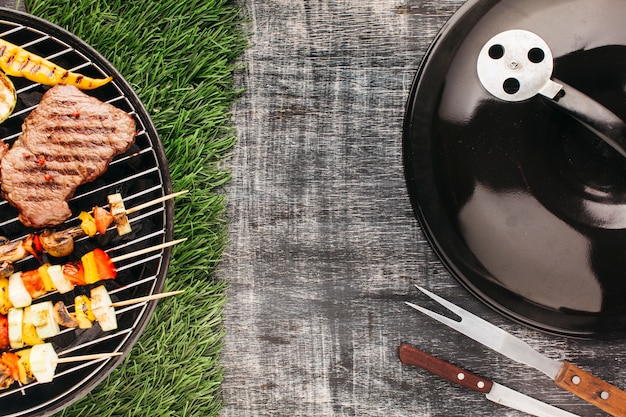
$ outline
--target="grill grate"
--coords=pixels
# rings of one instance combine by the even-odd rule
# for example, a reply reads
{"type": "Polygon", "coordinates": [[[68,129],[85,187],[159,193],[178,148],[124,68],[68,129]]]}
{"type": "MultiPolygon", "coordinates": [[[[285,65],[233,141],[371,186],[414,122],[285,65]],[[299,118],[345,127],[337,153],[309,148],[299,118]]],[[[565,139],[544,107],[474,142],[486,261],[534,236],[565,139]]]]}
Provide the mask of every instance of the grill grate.
{"type": "MultiPolygon", "coordinates": [[[[67,69],[97,78],[113,75],[114,79],[111,83],[87,93],[103,101],[110,103],[132,115],[137,125],[136,143],[128,152],[115,158],[106,173],[92,183],[81,185],[69,203],[74,216],[56,229],[62,229],[80,224],[76,216],[82,210],[88,211],[95,205],[106,206],[106,195],[120,191],[128,208],[133,207],[172,192],[164,153],[156,132],[145,109],[130,87],[110,64],[89,46],[61,28],[27,14],[0,9],[0,38],[20,46],[50,60],[67,69]]],[[[47,384],[32,383],[0,391],[0,409],[3,416],[42,416],[51,414],[79,399],[106,377],[121,362],[122,356],[70,364],[59,364],[54,381],[47,384]]],[[[119,328],[112,332],[102,332],[97,325],[87,330],[66,329],[48,341],[52,342],[60,357],[109,352],[128,352],[143,330],[154,308],[154,303],[145,302],[116,309],[119,328]]],[[[65,259],[49,259],[53,264],[81,258],[81,254],[100,246],[113,257],[172,240],[173,205],[171,201],[144,209],[129,216],[133,233],[120,238],[112,229],[104,236],[77,239],[74,254],[65,259]]],[[[170,248],[140,258],[122,261],[117,264],[118,276],[116,280],[104,282],[114,302],[160,292],[163,286],[170,255],[170,248]]],[[[18,101],[15,111],[0,127],[0,139],[11,145],[19,136],[23,120],[36,106],[47,87],[19,78],[12,78],[18,93],[18,101]]],[[[0,203],[0,234],[12,240],[21,239],[34,230],[23,226],[17,218],[17,210],[2,199],[0,203]]],[[[89,288],[78,287],[69,294],[52,293],[34,302],[47,300],[62,301],[72,309],[74,295],[88,293],[89,288]]],[[[40,263],[29,257],[14,264],[17,271],[36,269],[40,263]]]]}

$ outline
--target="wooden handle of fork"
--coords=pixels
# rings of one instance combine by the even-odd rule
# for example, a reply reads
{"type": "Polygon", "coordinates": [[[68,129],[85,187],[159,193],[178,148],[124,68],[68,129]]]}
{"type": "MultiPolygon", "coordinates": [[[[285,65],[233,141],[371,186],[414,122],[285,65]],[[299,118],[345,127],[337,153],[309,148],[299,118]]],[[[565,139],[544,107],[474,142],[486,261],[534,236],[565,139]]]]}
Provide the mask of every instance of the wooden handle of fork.
{"type": "Polygon", "coordinates": [[[428,354],[408,344],[402,343],[398,349],[398,354],[401,362],[407,365],[418,366],[452,382],[471,389],[484,393],[489,393],[493,385],[491,381],[487,380],[448,362],[428,354]]]}
{"type": "Polygon", "coordinates": [[[614,386],[564,360],[564,364],[556,377],[554,381],[558,386],[567,390],[586,401],[615,417],[626,417],[626,393],[614,386]]]}

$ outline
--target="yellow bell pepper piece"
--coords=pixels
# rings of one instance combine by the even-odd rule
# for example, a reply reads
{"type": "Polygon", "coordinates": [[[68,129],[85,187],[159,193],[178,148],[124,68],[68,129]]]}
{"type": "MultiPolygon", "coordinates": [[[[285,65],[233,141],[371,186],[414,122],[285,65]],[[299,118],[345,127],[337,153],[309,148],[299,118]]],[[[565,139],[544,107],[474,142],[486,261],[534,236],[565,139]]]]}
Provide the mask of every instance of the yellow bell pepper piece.
{"type": "Polygon", "coordinates": [[[32,346],[39,344],[43,344],[44,340],[39,337],[36,330],[35,326],[31,323],[32,324],[24,324],[22,330],[22,338],[25,345],[32,346]]]}
{"type": "Polygon", "coordinates": [[[99,281],[99,277],[96,260],[92,250],[81,257],[82,262],[84,270],[84,275],[86,284],[91,284],[95,283],[99,281]]]}
{"type": "Polygon", "coordinates": [[[89,299],[86,295],[79,295],[75,297],[75,315],[81,329],[91,328],[94,320],[95,322],[95,317],[91,308],[91,303],[89,299]]]}
{"type": "Polygon", "coordinates": [[[0,278],[0,314],[7,315],[9,310],[12,306],[12,303],[10,302],[8,288],[8,278],[0,278]]]}
{"type": "Polygon", "coordinates": [[[31,349],[23,349],[15,353],[21,358],[18,361],[19,379],[21,383],[26,384],[29,380],[33,378],[33,375],[30,366],[30,355],[31,349]]]}
{"type": "Polygon", "coordinates": [[[41,265],[38,269],[39,274],[44,284],[44,285],[46,292],[50,292],[55,290],[57,289],[54,284],[47,270],[50,265],[49,263],[44,263],[46,264],[41,265]]]}
{"type": "Polygon", "coordinates": [[[61,84],[66,84],[76,86],[77,88],[87,90],[99,87],[111,81],[113,77],[109,77],[102,79],[96,79],[66,70],[50,61],[2,39],[0,39],[0,67],[7,75],[23,77],[35,82],[50,86],[61,84]]]}
{"type": "Polygon", "coordinates": [[[9,77],[4,74],[5,73],[0,72],[0,123],[6,120],[14,110],[17,102],[17,94],[13,83],[9,77]]]}
{"type": "Polygon", "coordinates": [[[96,235],[97,231],[96,224],[94,219],[92,215],[88,212],[82,211],[78,217],[81,221],[81,225],[80,226],[83,231],[87,236],[92,237],[96,235]]]}
{"type": "Polygon", "coordinates": [[[30,305],[24,308],[23,322],[22,325],[22,339],[25,345],[32,346],[39,344],[43,344],[44,340],[39,337],[37,333],[36,329],[34,325],[32,312],[30,310],[30,305]]]}

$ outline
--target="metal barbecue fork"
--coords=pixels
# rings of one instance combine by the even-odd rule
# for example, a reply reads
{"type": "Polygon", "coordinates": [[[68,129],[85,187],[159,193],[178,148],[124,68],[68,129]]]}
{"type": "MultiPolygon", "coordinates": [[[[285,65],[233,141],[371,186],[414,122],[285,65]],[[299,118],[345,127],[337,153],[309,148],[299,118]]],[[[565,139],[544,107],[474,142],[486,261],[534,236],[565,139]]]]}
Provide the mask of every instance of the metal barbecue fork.
{"type": "Polygon", "coordinates": [[[450,327],[484,345],[516,361],[535,368],[539,370],[551,378],[555,384],[614,416],[626,417],[626,393],[612,385],[596,377],[568,362],[551,359],[538,352],[522,340],[423,288],[416,285],[419,290],[460,317],[460,321],[451,319],[412,303],[406,302],[409,306],[450,327]]]}

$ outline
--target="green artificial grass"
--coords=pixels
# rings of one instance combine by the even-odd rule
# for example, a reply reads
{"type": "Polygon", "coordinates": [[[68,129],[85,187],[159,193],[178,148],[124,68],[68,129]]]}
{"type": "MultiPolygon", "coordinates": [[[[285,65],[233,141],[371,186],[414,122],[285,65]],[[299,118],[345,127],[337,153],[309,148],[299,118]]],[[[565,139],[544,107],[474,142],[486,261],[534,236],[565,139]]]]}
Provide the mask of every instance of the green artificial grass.
{"type": "Polygon", "coordinates": [[[247,45],[241,10],[223,0],[28,0],[24,2],[28,12],[64,27],[91,45],[116,66],[133,87],[148,110],[163,142],[175,191],[189,189],[189,193],[175,201],[175,238],[189,238],[174,249],[166,284],[166,290],[185,289],[184,294],[161,301],[144,333],[125,361],[102,383],[88,395],[63,411],[58,416],[104,417],[109,416],[218,416],[222,406],[219,389],[223,376],[218,357],[223,341],[222,312],[227,284],[212,277],[228,239],[225,212],[225,198],[219,187],[230,180],[230,172],[223,166],[237,139],[229,110],[239,94],[233,83],[233,73],[238,63],[237,59],[247,45]]]}

